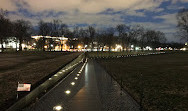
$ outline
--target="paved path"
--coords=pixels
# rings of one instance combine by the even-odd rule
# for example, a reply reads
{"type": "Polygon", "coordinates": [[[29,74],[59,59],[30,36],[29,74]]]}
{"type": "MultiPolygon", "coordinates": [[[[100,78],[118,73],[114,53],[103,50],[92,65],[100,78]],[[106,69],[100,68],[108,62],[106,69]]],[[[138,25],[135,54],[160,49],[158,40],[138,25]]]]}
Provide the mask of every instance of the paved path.
{"type": "Polygon", "coordinates": [[[25,109],[27,111],[53,111],[53,107],[59,105],[63,106],[63,111],[138,111],[139,109],[139,105],[125,92],[123,92],[120,96],[121,91],[119,86],[95,61],[91,60],[89,60],[85,67],[85,68],[81,73],[77,80],[74,79],[77,75],[82,66],[81,64],[77,69],[76,69],[72,72],[70,74],[67,78],[63,80],[44,96],[38,101],[36,103],[25,109]],[[70,90],[71,92],[68,96],[65,92],[66,90],[70,90]],[[69,83],[73,82],[77,83],[73,86],[69,83]]]}

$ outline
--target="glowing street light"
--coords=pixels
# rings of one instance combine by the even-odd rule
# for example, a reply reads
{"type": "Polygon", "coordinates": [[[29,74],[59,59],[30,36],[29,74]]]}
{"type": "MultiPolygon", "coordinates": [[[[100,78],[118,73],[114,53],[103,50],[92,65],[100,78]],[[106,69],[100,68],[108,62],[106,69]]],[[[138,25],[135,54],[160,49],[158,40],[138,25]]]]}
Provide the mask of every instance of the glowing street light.
{"type": "Polygon", "coordinates": [[[76,75],[79,76],[79,74],[76,75]]]}

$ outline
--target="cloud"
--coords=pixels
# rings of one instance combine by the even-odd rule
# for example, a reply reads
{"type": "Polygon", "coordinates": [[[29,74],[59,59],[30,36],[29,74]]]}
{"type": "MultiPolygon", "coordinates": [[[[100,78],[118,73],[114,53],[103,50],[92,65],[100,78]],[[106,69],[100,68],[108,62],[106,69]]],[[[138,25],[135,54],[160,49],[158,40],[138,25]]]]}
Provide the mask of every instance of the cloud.
{"type": "Polygon", "coordinates": [[[164,8],[157,8],[153,10],[153,11],[157,13],[160,12],[164,11],[164,8]]]}
{"type": "MultiPolygon", "coordinates": [[[[68,24],[66,25],[72,26],[78,24],[96,25],[98,27],[102,27],[102,26],[106,27],[111,26],[116,26],[118,24],[123,24],[125,19],[121,18],[121,14],[110,15],[102,14],[87,14],[83,13],[71,14],[59,14],[58,16],[49,16],[49,14],[56,15],[54,11],[53,13],[55,14],[52,14],[52,12],[45,12],[46,13],[39,15],[41,16],[34,16],[32,17],[24,16],[24,14],[20,13],[13,13],[8,15],[9,18],[13,21],[20,19],[22,19],[30,21],[33,25],[33,26],[37,26],[37,25],[40,20],[44,20],[46,22],[50,22],[54,19],[58,19],[63,21],[61,22],[68,24]]],[[[38,12],[37,15],[39,14],[38,12]]]]}
{"type": "Polygon", "coordinates": [[[135,16],[144,17],[145,15],[145,13],[144,12],[140,12],[133,10],[127,10],[123,13],[129,16],[135,16]]]}
{"type": "Polygon", "coordinates": [[[163,24],[176,25],[177,25],[176,13],[172,14],[168,14],[159,16],[152,17],[156,19],[160,19],[164,20],[163,24]]]}
{"type": "Polygon", "coordinates": [[[36,26],[38,23],[40,19],[39,17],[34,17],[32,18],[24,16],[22,13],[11,13],[13,14],[8,14],[8,19],[9,17],[11,21],[14,21],[22,19],[27,21],[31,22],[33,26],[36,26]]]}
{"type": "Polygon", "coordinates": [[[17,6],[10,0],[0,0],[0,8],[3,8],[1,9],[12,11],[17,10],[17,6]]]}
{"type": "MultiPolygon", "coordinates": [[[[80,11],[82,13],[98,13],[104,11],[109,8],[113,9],[117,11],[120,10],[129,9],[134,10],[145,9],[149,9],[158,7],[163,1],[164,0],[3,0],[3,3],[10,4],[12,5],[6,5],[6,9],[8,9],[12,10],[13,7],[20,6],[34,12],[39,12],[47,10],[63,11],[68,12],[80,11]],[[12,4],[14,3],[15,5],[12,4]]],[[[3,7],[5,6],[0,6],[3,7]]]]}
{"type": "Polygon", "coordinates": [[[171,0],[171,3],[174,4],[178,2],[187,3],[188,3],[188,0],[171,0]]]}
{"type": "Polygon", "coordinates": [[[122,24],[128,21],[126,24],[131,24],[129,25],[137,24],[141,24],[150,29],[160,30],[167,34],[169,39],[174,32],[175,34],[177,21],[176,20],[176,14],[167,14],[173,12],[167,12],[172,9],[175,10],[183,6],[181,6],[174,3],[181,1],[180,2],[184,3],[188,2],[188,0],[0,0],[1,4],[0,3],[0,8],[6,9],[10,11],[9,18],[12,20],[22,19],[30,21],[35,27],[41,19],[49,22],[55,19],[60,19],[65,23],[71,26],[78,24],[94,25],[98,27],[102,27],[115,26],[118,24],[122,24]],[[164,1],[170,4],[165,4],[165,6],[161,5],[164,1]],[[158,15],[162,13],[164,15],[158,15]],[[147,22],[151,20],[153,22],[147,22]],[[157,16],[153,15],[156,14],[157,16]]]}

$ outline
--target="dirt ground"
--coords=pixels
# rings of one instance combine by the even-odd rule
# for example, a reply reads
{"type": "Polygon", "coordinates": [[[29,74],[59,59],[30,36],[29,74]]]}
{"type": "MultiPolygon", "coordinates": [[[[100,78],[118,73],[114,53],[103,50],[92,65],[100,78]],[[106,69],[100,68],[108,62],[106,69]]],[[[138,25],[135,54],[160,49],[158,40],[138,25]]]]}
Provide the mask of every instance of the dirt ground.
{"type": "Polygon", "coordinates": [[[68,63],[78,56],[80,53],[60,52],[19,52],[15,53],[0,53],[0,106],[1,110],[3,110],[7,108],[13,101],[10,100],[15,100],[16,94],[17,82],[23,83],[30,83],[33,85],[35,84],[42,79],[62,66],[68,63]]]}

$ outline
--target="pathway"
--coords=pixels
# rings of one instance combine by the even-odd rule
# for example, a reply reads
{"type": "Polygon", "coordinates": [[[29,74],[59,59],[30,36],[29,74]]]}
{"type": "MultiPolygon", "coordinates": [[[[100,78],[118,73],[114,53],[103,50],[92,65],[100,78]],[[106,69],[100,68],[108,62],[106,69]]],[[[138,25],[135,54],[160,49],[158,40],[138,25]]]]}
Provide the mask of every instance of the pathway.
{"type": "Polygon", "coordinates": [[[120,96],[121,91],[119,86],[104,70],[100,65],[93,60],[89,60],[84,69],[79,75],[80,76],[77,75],[81,68],[83,64],[81,64],[78,68],[73,71],[63,80],[34,104],[24,110],[29,111],[53,111],[54,106],[58,106],[59,105],[63,107],[63,111],[139,111],[139,105],[125,92],[123,92],[120,96]],[[71,94],[66,94],[65,91],[66,91],[69,90],[71,94]],[[75,82],[75,85],[71,85],[71,82],[75,82]],[[77,81],[74,77],[78,77],[77,81]]]}

